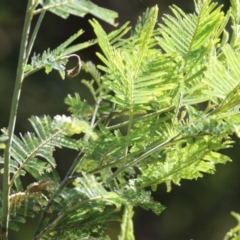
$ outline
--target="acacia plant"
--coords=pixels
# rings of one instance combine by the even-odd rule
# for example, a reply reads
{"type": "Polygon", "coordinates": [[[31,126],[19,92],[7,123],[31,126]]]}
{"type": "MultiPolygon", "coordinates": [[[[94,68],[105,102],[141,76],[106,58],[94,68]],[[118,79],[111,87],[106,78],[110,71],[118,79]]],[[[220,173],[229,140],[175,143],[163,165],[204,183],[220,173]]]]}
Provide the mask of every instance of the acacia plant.
{"type": "MultiPolygon", "coordinates": [[[[159,215],[165,208],[153,199],[148,187],[154,191],[159,184],[166,184],[167,191],[171,191],[171,185],[180,183],[181,179],[195,179],[203,176],[203,173],[214,173],[216,164],[225,163],[231,159],[218,151],[232,146],[231,134],[235,133],[239,136],[240,74],[240,35],[239,31],[240,7],[238,0],[231,0],[231,9],[225,14],[219,5],[208,0],[195,0],[195,13],[187,14],[175,6],[171,7],[172,14],[163,16],[161,25],[158,21],[158,6],[150,7],[138,20],[136,26],[131,30],[128,22],[108,35],[95,18],[90,22],[97,39],[71,46],[69,45],[84,32],[79,31],[54,50],[47,50],[42,54],[30,54],[46,10],[66,19],[71,14],[82,17],[88,12],[114,25],[115,12],[101,8],[87,0],[45,0],[28,0],[28,4],[22,37],[16,80],[8,128],[2,128],[1,147],[5,149],[2,159],[3,188],[1,195],[2,239],[8,239],[8,229],[16,230],[27,218],[39,214],[39,221],[33,239],[110,239],[105,230],[109,221],[121,221],[119,240],[134,240],[132,216],[136,206],[149,209],[159,215]],[[77,93],[72,96],[68,95],[65,100],[70,112],[68,116],[58,115],[52,118],[48,116],[33,116],[29,119],[34,133],[14,134],[19,99],[23,82],[28,80],[27,77],[42,69],[47,73],[56,69],[62,78],[76,76],[80,70],[90,73],[92,81],[82,81],[89,89],[96,103],[90,104],[77,93]],[[67,148],[76,150],[76,159],[62,180],[55,169],[56,163],[52,153],[55,148],[67,148]],[[96,67],[92,62],[85,62],[80,60],[81,50],[94,44],[99,44],[102,53],[96,53],[103,64],[96,67]],[[25,188],[20,182],[27,172],[36,180],[25,188]],[[70,57],[75,57],[79,60],[75,68],[66,70],[66,65],[70,57]],[[35,15],[39,15],[38,21],[30,35],[31,22],[35,15]],[[230,21],[232,28],[231,36],[226,29],[226,26],[230,21]],[[122,217],[117,213],[123,209],[122,217]]],[[[236,239],[238,231],[230,231],[225,239],[236,239]]]]}

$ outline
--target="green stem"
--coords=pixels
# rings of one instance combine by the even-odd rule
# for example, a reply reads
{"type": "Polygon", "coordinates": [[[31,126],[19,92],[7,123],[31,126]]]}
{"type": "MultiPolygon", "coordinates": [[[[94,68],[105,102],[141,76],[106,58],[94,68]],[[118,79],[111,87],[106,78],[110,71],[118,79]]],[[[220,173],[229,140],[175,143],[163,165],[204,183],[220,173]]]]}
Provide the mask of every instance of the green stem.
{"type": "Polygon", "coordinates": [[[148,151],[144,153],[140,156],[132,161],[126,164],[114,172],[106,181],[107,182],[108,182],[114,178],[120,173],[124,171],[126,169],[134,165],[140,161],[144,159],[153,153],[157,151],[161,148],[166,146],[167,145],[171,143],[175,140],[180,136],[180,132],[176,134],[176,135],[169,139],[165,141],[158,144],[154,147],[148,151]]]}
{"type": "Polygon", "coordinates": [[[4,158],[4,165],[3,184],[3,188],[2,211],[2,226],[1,231],[2,239],[7,240],[8,238],[9,215],[10,209],[9,203],[10,187],[10,172],[9,168],[10,162],[10,154],[12,142],[15,127],[18,105],[21,92],[21,88],[24,74],[25,63],[26,57],[26,51],[31,22],[33,16],[32,13],[35,6],[30,0],[28,2],[23,31],[21,42],[17,73],[16,78],[14,92],[12,100],[11,110],[8,128],[9,139],[5,149],[4,158]]]}
{"type": "MultiPolygon", "coordinates": [[[[168,112],[175,109],[175,106],[170,105],[172,106],[156,111],[156,112],[149,113],[145,115],[138,117],[134,118],[133,121],[134,122],[138,122],[136,121],[141,120],[149,118],[154,117],[163,113],[168,112]]],[[[105,127],[109,130],[119,129],[120,128],[125,126],[129,124],[129,120],[126,120],[128,121],[118,123],[118,124],[107,127],[105,127]]],[[[164,120],[166,120],[165,117],[164,120]]]]}
{"type": "Polygon", "coordinates": [[[29,42],[26,54],[25,65],[27,64],[32,48],[36,38],[38,32],[46,11],[45,11],[41,12],[41,13],[38,19],[33,32],[29,41],[29,42]]]}

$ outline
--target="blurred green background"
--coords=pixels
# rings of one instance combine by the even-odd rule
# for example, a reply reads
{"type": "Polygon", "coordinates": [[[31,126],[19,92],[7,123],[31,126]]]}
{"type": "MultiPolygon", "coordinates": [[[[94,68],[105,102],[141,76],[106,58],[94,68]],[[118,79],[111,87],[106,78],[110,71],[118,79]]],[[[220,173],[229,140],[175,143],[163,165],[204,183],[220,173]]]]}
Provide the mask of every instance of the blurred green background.
{"type": "MultiPolygon", "coordinates": [[[[155,198],[168,208],[159,216],[141,209],[135,209],[134,222],[136,240],[222,240],[226,232],[235,225],[235,221],[230,215],[230,211],[240,212],[240,155],[239,140],[233,136],[236,141],[235,147],[224,152],[232,158],[234,162],[217,166],[217,171],[215,175],[207,175],[196,181],[181,181],[181,187],[175,185],[171,192],[167,193],[164,185],[159,187],[153,194],[155,198]]],[[[88,76],[83,73],[70,80],[62,81],[56,71],[46,75],[43,70],[29,77],[24,83],[18,116],[16,132],[32,131],[27,119],[32,115],[54,115],[67,113],[67,107],[62,103],[67,94],[77,92],[84,98],[91,102],[90,94],[80,81],[88,76]]],[[[0,128],[7,127],[16,70],[20,41],[27,1],[3,0],[0,3],[0,128]]],[[[53,49],[81,28],[85,30],[85,34],[76,41],[78,42],[86,41],[95,38],[88,21],[90,15],[83,19],[71,16],[68,20],[64,20],[50,13],[47,13],[37,38],[33,52],[40,53],[49,48],[53,49]]],[[[131,21],[132,26],[136,23],[137,17],[148,7],[158,4],[160,12],[159,22],[163,13],[170,13],[168,6],[174,3],[187,12],[191,12],[194,10],[193,0],[119,0],[92,0],[98,5],[112,9],[119,13],[118,21],[120,25],[127,21],[131,21]]],[[[54,153],[58,163],[58,169],[62,176],[73,160],[76,153],[61,150],[54,153]]],[[[19,233],[11,233],[10,240],[24,240],[30,239],[34,230],[34,220],[30,219],[28,224],[23,226],[19,233]]],[[[98,60],[94,53],[100,50],[95,46],[79,53],[84,62],[92,59],[96,64],[98,60]]],[[[119,229],[119,225],[113,223],[108,231],[112,239],[116,240],[119,229]]],[[[229,8],[229,1],[217,1],[224,5],[224,12],[229,8]]],[[[104,29],[108,32],[115,28],[103,22],[104,29]]]]}

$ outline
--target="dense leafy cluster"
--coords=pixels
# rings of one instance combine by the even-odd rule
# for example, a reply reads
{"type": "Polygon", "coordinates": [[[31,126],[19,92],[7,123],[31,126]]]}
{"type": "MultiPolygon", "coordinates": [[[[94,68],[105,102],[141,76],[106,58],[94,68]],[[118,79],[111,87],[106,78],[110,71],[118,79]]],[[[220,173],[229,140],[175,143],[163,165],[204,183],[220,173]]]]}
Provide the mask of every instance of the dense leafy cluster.
{"type": "MultiPolygon", "coordinates": [[[[175,6],[171,7],[172,14],[162,16],[163,23],[158,24],[158,6],[148,9],[139,19],[135,28],[130,32],[129,22],[113,32],[107,34],[96,20],[89,21],[98,39],[90,42],[68,47],[73,41],[84,32],[80,31],[53,51],[48,50],[41,55],[33,55],[31,63],[25,66],[25,77],[43,68],[48,72],[54,69],[60,72],[63,79],[68,55],[98,42],[102,52],[96,54],[103,63],[97,68],[92,62],[82,63],[82,68],[91,75],[92,81],[83,81],[92,94],[96,104],[90,105],[80,97],[78,93],[65,99],[65,103],[69,106],[70,116],[56,116],[53,120],[49,117],[32,117],[30,121],[35,132],[13,137],[11,148],[10,174],[11,200],[20,199],[20,204],[12,202],[11,221],[23,221],[25,216],[32,216],[34,205],[38,205],[37,211],[41,210],[40,222],[34,239],[56,239],[61,238],[80,239],[109,239],[105,231],[108,221],[122,221],[120,239],[134,239],[132,223],[133,208],[139,206],[160,214],[165,208],[153,199],[146,186],[154,190],[160,184],[166,184],[167,191],[171,191],[171,184],[180,184],[181,179],[194,179],[202,177],[204,173],[214,173],[216,164],[225,163],[231,159],[218,151],[232,146],[230,135],[236,132],[239,136],[240,74],[240,51],[239,18],[240,7],[238,0],[231,0],[232,6],[226,15],[219,6],[209,0],[197,0],[195,4],[195,13],[187,14],[175,6]],[[79,151],[72,167],[62,182],[55,169],[56,163],[52,155],[54,149],[64,147],[79,151]],[[23,188],[20,179],[27,172],[37,180],[34,191],[31,186],[27,189],[23,188]],[[233,32],[230,38],[225,27],[230,20],[233,32]],[[122,219],[117,214],[122,208],[124,211],[122,219]],[[23,199],[29,199],[28,206],[24,205],[23,199]],[[33,200],[36,195],[39,200],[33,200]]],[[[42,1],[42,10],[49,10],[62,17],[75,13],[75,9],[81,6],[84,15],[84,7],[90,1],[80,0],[65,5],[60,1],[42,1]]],[[[3,131],[2,140],[7,136],[7,130],[3,131]]]]}

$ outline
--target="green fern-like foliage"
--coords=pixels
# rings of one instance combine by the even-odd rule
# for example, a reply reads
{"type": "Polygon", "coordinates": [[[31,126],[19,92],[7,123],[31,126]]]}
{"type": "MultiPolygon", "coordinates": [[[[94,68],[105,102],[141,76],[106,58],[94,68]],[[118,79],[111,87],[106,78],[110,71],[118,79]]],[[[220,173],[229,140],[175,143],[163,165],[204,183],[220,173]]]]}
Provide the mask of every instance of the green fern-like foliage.
{"type": "MultiPolygon", "coordinates": [[[[75,237],[84,236],[88,236],[95,232],[100,238],[106,235],[103,230],[107,226],[106,224],[110,221],[120,221],[119,217],[113,215],[113,213],[119,210],[121,205],[122,201],[118,195],[107,191],[98,182],[93,175],[84,175],[80,178],[76,178],[74,183],[75,187],[71,189],[64,189],[55,201],[54,208],[58,209],[59,215],[49,225],[45,226],[44,231],[55,238],[72,235],[75,231],[75,237]]],[[[50,214],[47,219],[49,221],[50,214]]]]}
{"type": "MultiPolygon", "coordinates": [[[[96,17],[105,21],[112,25],[117,26],[115,19],[119,15],[115,12],[106,8],[102,8],[90,1],[82,0],[64,0],[66,1],[58,0],[40,0],[33,3],[33,7],[39,5],[41,6],[33,11],[34,15],[48,11],[49,11],[64,19],[68,18],[71,14],[79,17],[83,17],[87,14],[91,14],[96,17]]],[[[69,47],[70,44],[77,38],[83,34],[83,30],[79,30],[77,33],[72,36],[53,51],[47,50],[42,53],[44,54],[34,54],[31,60],[31,64],[26,64],[25,69],[25,77],[26,77],[39,70],[45,68],[45,72],[48,74],[54,69],[58,71],[62,79],[66,79],[65,78],[66,63],[68,62],[68,56],[71,54],[93,45],[97,42],[94,40],[77,44],[69,47]]]]}
{"type": "MultiPolygon", "coordinates": [[[[89,21],[98,39],[94,43],[99,43],[102,53],[96,53],[103,63],[96,67],[92,62],[82,63],[82,69],[90,75],[91,81],[83,80],[93,97],[95,103],[91,105],[82,99],[77,92],[74,96],[68,95],[65,101],[72,116],[34,117],[30,119],[34,132],[14,137],[11,151],[12,223],[24,221],[26,216],[33,216],[35,208],[41,211],[41,219],[34,239],[80,239],[109,239],[106,230],[109,221],[121,221],[121,232],[118,239],[134,239],[132,218],[134,207],[141,207],[159,214],[164,210],[164,206],[154,200],[147,186],[154,190],[160,184],[166,184],[168,192],[173,184],[180,185],[182,179],[198,179],[206,173],[214,174],[216,164],[223,164],[232,160],[218,151],[230,147],[234,144],[230,137],[235,131],[239,136],[239,107],[240,103],[239,62],[239,18],[240,6],[237,0],[231,0],[232,9],[225,15],[220,6],[208,0],[197,0],[195,4],[195,12],[188,15],[176,6],[171,7],[172,15],[164,15],[162,24],[157,24],[158,6],[149,8],[139,19],[135,28],[130,32],[129,22],[113,32],[107,34],[96,20],[89,21]],[[63,147],[73,149],[79,152],[70,171],[62,182],[55,170],[56,162],[52,155],[54,150],[63,147]],[[31,174],[38,181],[24,189],[19,178],[27,173],[31,174]],[[225,27],[230,20],[232,24],[233,33],[230,39],[225,27]],[[122,220],[116,213],[124,209],[122,220]]],[[[83,31],[79,32],[53,51],[46,51],[42,56],[34,55],[31,63],[25,68],[25,77],[43,67],[47,73],[56,68],[64,78],[67,55],[92,44],[90,43],[68,47],[83,31]]],[[[73,1],[73,4],[60,11],[56,7],[51,11],[62,16],[73,14],[80,2],[85,4],[89,1],[73,1]]],[[[42,2],[43,9],[47,8],[51,9],[51,4],[59,4],[59,1],[48,1],[49,6],[42,2]]],[[[7,133],[3,131],[2,140],[3,145],[7,133]]]]}
{"type": "MultiPolygon", "coordinates": [[[[133,232],[131,219],[133,214],[132,207],[137,206],[152,210],[157,214],[161,213],[164,208],[161,204],[155,202],[145,188],[150,186],[154,191],[159,184],[165,183],[169,192],[173,183],[179,185],[182,179],[195,179],[202,177],[204,173],[215,174],[215,165],[225,163],[231,159],[222,154],[218,150],[231,147],[233,143],[229,135],[238,131],[239,115],[238,104],[239,106],[238,55],[236,48],[236,37],[232,43],[220,38],[222,33],[226,35],[224,29],[230,18],[237,24],[233,14],[235,9],[225,15],[222,11],[220,6],[210,1],[196,1],[196,13],[187,14],[174,5],[171,9],[174,15],[165,15],[163,19],[164,24],[157,25],[158,8],[154,7],[147,10],[137,23],[129,38],[123,38],[130,30],[127,24],[107,35],[96,20],[90,21],[99,41],[103,54],[97,54],[104,64],[97,67],[105,73],[102,77],[100,90],[90,90],[97,101],[102,99],[113,106],[103,112],[100,105],[97,117],[96,131],[98,138],[85,146],[84,155],[77,169],[79,173],[97,174],[99,180],[103,186],[111,190],[125,207],[122,223],[122,230],[119,239],[133,239],[133,232]],[[113,119],[119,119],[121,123],[113,124],[113,119]],[[121,121],[121,117],[125,117],[125,121],[121,121]]],[[[77,113],[76,105],[67,101],[73,113],[77,113]]]]}
{"type": "Polygon", "coordinates": [[[86,130],[88,126],[87,123],[79,120],[74,120],[69,117],[61,116],[56,116],[53,122],[50,117],[45,116],[41,118],[37,117],[32,117],[30,120],[35,132],[35,134],[28,133],[19,137],[15,136],[13,142],[11,153],[12,160],[11,165],[11,173],[13,174],[11,182],[11,185],[15,184],[18,191],[21,191],[23,189],[19,182],[20,181],[16,182],[20,175],[25,175],[26,171],[27,172],[32,175],[35,179],[39,180],[47,177],[46,173],[51,171],[56,165],[55,160],[52,155],[55,148],[60,148],[64,147],[77,150],[80,146],[77,140],[72,139],[68,136],[85,131],[89,131],[91,130],[86,130]]]}
{"type": "MultiPolygon", "coordinates": [[[[232,53],[230,58],[231,47],[226,43],[219,48],[220,36],[229,19],[230,14],[224,15],[220,7],[210,1],[197,1],[196,6],[196,12],[192,14],[186,14],[176,6],[171,7],[174,16],[167,15],[163,17],[164,23],[155,28],[158,8],[149,9],[138,22],[137,26],[129,39],[123,40],[117,35],[126,30],[126,25],[117,31],[116,37],[118,41],[111,42],[102,28],[95,20],[91,22],[95,32],[100,40],[99,43],[105,55],[97,54],[106,66],[99,66],[106,73],[102,79],[107,92],[115,92],[102,97],[115,104],[115,111],[129,116],[127,127],[127,136],[123,135],[117,130],[121,125],[106,127],[110,130],[117,128],[112,134],[117,138],[109,142],[109,147],[100,154],[105,160],[100,157],[100,167],[104,161],[106,167],[117,167],[117,171],[107,178],[107,183],[126,174],[135,175],[135,168],[138,167],[140,171],[135,183],[140,188],[148,186],[154,187],[161,183],[166,183],[170,191],[170,182],[179,184],[181,179],[192,179],[201,177],[203,172],[213,173],[217,163],[224,163],[230,159],[217,152],[221,149],[230,147],[232,143],[226,136],[234,131],[233,125],[224,121],[228,111],[232,111],[233,107],[239,104],[238,88],[225,74],[219,79],[217,73],[220,67],[215,70],[214,61],[219,62],[219,55],[224,61],[225,67],[220,65],[227,75],[231,71],[237,74],[239,68],[233,58],[238,53],[232,53]],[[207,108],[200,110],[194,104],[208,103],[207,108]],[[229,69],[228,62],[236,67],[236,71],[229,69]],[[217,89],[224,89],[224,94],[220,96],[217,89]],[[125,142],[127,146],[116,142],[116,139],[125,142]],[[213,79],[212,72],[218,80],[213,79]],[[116,143],[115,151],[111,149],[116,143]],[[225,48],[230,48],[227,52],[225,48]],[[140,117],[135,116],[140,113],[140,117]]],[[[88,158],[87,153],[84,158],[88,158]]]]}
{"type": "MultiPolygon", "coordinates": [[[[40,211],[41,205],[44,206],[47,202],[47,198],[42,192],[47,190],[51,186],[56,188],[59,183],[60,179],[56,171],[55,172],[56,163],[52,152],[57,148],[67,148],[77,150],[79,149],[81,145],[80,140],[71,139],[71,135],[78,134],[85,132],[88,136],[92,135],[90,127],[87,122],[69,117],[63,116],[56,116],[53,120],[47,116],[43,117],[32,117],[29,119],[35,133],[28,133],[24,135],[14,136],[12,145],[10,166],[11,178],[10,185],[13,189],[10,198],[10,203],[13,221],[20,220],[14,215],[18,214],[26,216],[34,216],[32,212],[34,207],[34,202],[39,204],[33,211],[40,211]],[[39,181],[34,188],[24,189],[24,188],[20,179],[27,173],[30,174],[35,179],[39,181]],[[43,184],[40,182],[45,181],[48,179],[53,179],[43,184]]],[[[1,163],[4,163],[3,159],[1,158],[1,163]]]]}
{"type": "Polygon", "coordinates": [[[55,49],[51,51],[50,49],[44,51],[42,55],[40,54],[34,54],[32,58],[31,59],[31,64],[27,64],[25,68],[25,77],[29,76],[35,72],[44,68],[45,69],[45,73],[50,73],[53,69],[58,71],[62,79],[65,79],[66,65],[68,61],[68,56],[75,52],[91,46],[97,42],[96,40],[86,42],[77,44],[75,45],[69,46],[71,43],[83,34],[83,30],[79,30],[77,33],[72,36],[59,46],[55,49]]]}

